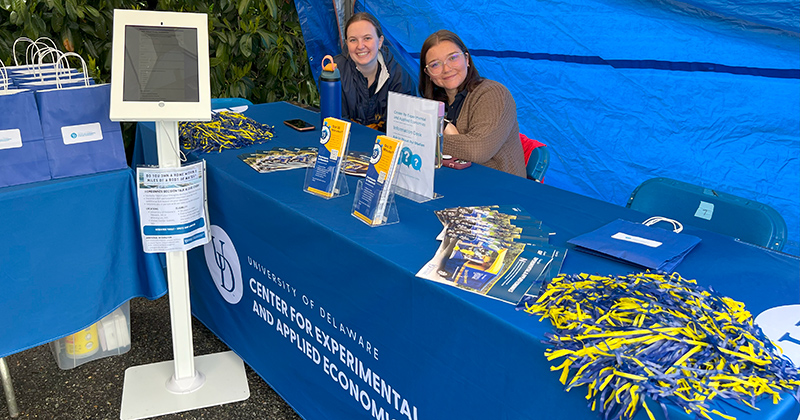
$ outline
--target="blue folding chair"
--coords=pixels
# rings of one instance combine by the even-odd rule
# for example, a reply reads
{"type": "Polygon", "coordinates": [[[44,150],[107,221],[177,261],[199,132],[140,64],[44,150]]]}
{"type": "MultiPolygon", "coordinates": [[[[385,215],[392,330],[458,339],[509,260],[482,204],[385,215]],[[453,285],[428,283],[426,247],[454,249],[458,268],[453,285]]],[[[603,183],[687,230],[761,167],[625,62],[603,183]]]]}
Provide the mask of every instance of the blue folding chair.
{"type": "Polygon", "coordinates": [[[704,187],[666,178],[654,178],[645,181],[633,191],[626,206],[652,216],[661,216],[677,220],[682,223],[734,237],[741,241],[780,251],[786,243],[787,229],[786,223],[779,213],[768,205],[704,187]]]}
{"type": "Polygon", "coordinates": [[[541,146],[533,149],[528,159],[528,162],[526,166],[527,178],[541,183],[543,181],[544,175],[549,166],[550,156],[548,148],[545,146],[541,146]]]}

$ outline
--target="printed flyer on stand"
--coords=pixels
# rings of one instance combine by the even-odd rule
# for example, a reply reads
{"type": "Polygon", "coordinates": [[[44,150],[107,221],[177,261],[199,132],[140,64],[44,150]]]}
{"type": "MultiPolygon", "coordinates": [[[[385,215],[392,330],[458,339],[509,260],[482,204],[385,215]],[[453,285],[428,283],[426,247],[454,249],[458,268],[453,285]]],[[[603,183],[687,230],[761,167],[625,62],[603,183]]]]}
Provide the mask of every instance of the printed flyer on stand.
{"type": "Polygon", "coordinates": [[[376,141],[372,157],[369,162],[361,192],[354,204],[353,215],[373,227],[384,222],[384,213],[391,193],[398,164],[399,149],[403,146],[403,141],[386,136],[378,135],[376,141]]]}
{"type": "Polygon", "coordinates": [[[316,161],[311,173],[311,177],[307,182],[306,190],[317,195],[327,198],[333,197],[338,191],[337,184],[343,159],[346,154],[349,138],[350,122],[328,117],[324,121],[321,131],[319,148],[316,161]]]}
{"type": "Polygon", "coordinates": [[[145,253],[185,251],[208,242],[209,237],[205,199],[205,160],[180,168],[137,168],[137,189],[141,231],[145,253]]]}

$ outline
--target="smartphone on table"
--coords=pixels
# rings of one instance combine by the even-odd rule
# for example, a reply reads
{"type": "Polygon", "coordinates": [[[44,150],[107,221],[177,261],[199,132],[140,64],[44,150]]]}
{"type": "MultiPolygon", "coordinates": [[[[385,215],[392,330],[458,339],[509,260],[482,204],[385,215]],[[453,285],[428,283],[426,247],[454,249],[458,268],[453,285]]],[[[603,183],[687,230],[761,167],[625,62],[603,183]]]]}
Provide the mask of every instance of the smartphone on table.
{"type": "Polygon", "coordinates": [[[301,119],[290,119],[283,122],[288,126],[298,131],[309,131],[315,129],[314,125],[311,124],[301,119]]]}

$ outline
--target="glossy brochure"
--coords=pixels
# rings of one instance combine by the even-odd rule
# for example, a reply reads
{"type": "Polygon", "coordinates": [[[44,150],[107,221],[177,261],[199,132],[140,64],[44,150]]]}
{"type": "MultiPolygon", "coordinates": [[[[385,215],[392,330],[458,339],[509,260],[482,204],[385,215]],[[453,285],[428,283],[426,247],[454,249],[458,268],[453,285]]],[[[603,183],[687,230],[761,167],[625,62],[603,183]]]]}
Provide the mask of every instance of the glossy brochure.
{"type": "Polygon", "coordinates": [[[347,184],[343,180],[341,169],[343,158],[347,153],[351,122],[329,117],[324,120],[321,130],[317,159],[313,167],[307,173],[304,189],[305,191],[327,199],[337,196],[346,195],[343,190],[347,184]]]}
{"type": "Polygon", "coordinates": [[[381,135],[376,138],[376,142],[373,148],[373,153],[370,159],[365,178],[361,184],[354,202],[352,215],[372,226],[378,225],[388,221],[384,219],[385,211],[390,198],[394,195],[393,188],[403,141],[381,135]]]}
{"type": "Polygon", "coordinates": [[[456,287],[516,305],[526,296],[536,296],[551,274],[559,272],[566,250],[549,245],[550,230],[519,206],[504,206],[455,207],[436,211],[436,215],[443,225],[443,229],[437,238],[442,243],[433,258],[419,270],[416,276],[456,287]]]}

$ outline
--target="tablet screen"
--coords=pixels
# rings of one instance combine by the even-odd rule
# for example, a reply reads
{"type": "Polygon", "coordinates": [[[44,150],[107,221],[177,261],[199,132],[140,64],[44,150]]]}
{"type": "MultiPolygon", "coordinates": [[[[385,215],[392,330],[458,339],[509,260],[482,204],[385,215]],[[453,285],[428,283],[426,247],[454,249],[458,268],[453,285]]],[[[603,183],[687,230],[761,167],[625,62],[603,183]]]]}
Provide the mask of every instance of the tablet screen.
{"type": "Polygon", "coordinates": [[[199,102],[198,49],[197,28],[186,28],[154,26],[138,26],[130,25],[125,27],[124,75],[123,86],[123,101],[154,102],[199,102]]]}

